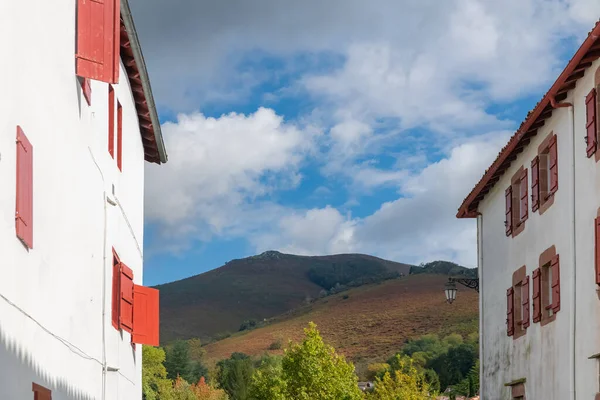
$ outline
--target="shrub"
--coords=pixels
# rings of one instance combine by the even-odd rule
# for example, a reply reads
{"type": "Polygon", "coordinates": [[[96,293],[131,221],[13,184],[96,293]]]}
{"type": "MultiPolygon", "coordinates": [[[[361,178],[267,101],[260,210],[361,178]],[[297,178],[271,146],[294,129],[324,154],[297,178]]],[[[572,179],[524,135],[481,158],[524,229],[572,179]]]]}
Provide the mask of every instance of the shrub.
{"type": "Polygon", "coordinates": [[[280,350],[282,347],[282,339],[278,339],[276,340],[270,344],[269,349],[270,350],[280,350]]]}

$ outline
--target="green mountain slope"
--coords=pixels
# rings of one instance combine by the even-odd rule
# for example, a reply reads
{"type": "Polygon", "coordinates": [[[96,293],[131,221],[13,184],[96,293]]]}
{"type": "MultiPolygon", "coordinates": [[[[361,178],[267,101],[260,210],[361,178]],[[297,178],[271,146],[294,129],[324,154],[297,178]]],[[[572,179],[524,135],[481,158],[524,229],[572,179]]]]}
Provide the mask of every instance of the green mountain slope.
{"type": "Polygon", "coordinates": [[[375,280],[379,277],[388,278],[394,275],[409,275],[410,265],[393,262],[366,255],[356,254],[346,254],[316,257],[298,256],[269,251],[260,255],[231,261],[219,268],[182,280],[157,286],[161,293],[161,342],[166,343],[176,339],[185,339],[199,336],[204,342],[224,332],[236,332],[244,321],[251,319],[262,320],[276,316],[298,307],[316,297],[335,282],[344,285],[355,286],[375,280]]]}

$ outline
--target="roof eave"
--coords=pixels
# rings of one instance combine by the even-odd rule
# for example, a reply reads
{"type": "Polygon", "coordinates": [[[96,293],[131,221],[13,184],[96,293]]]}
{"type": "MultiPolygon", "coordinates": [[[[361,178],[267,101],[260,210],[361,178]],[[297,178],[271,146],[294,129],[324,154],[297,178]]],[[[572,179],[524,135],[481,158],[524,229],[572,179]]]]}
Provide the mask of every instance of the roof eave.
{"type": "Polygon", "coordinates": [[[458,218],[475,218],[478,214],[477,209],[473,210],[470,206],[478,196],[500,167],[512,153],[518,145],[521,139],[538,118],[546,107],[551,103],[558,92],[585,55],[600,37],[600,22],[597,22],[594,28],[588,35],[586,39],[547,93],[528,116],[519,129],[513,136],[497,158],[478,183],[463,202],[460,207],[456,216],[458,218]]]}
{"type": "Polygon", "coordinates": [[[159,163],[167,163],[168,157],[162,135],[161,127],[156,108],[146,66],[142,52],[129,5],[127,0],[121,0],[121,15],[130,43],[131,48],[139,74],[139,78],[141,82],[146,100],[153,131],[155,141],[158,152],[159,163]]]}

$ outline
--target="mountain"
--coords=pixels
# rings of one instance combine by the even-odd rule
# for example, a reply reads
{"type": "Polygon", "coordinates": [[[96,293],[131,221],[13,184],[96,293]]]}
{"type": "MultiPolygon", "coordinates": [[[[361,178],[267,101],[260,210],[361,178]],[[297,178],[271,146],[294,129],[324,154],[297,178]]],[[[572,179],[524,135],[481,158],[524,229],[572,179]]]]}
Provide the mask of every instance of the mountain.
{"type": "Polygon", "coordinates": [[[339,353],[343,354],[356,363],[358,368],[370,362],[378,362],[386,359],[400,349],[407,339],[430,333],[438,333],[441,337],[455,332],[465,336],[478,330],[478,295],[476,291],[461,287],[453,305],[446,303],[443,290],[447,275],[417,274],[406,277],[351,289],[335,295],[325,297],[270,320],[268,325],[250,331],[237,333],[230,337],[204,346],[208,363],[213,364],[220,359],[227,358],[234,352],[241,352],[251,355],[260,355],[266,352],[281,353],[280,343],[284,349],[288,340],[302,340],[303,330],[311,320],[316,323],[325,341],[334,346],[339,353]]]}
{"type": "Polygon", "coordinates": [[[178,281],[156,286],[161,291],[161,342],[167,343],[175,339],[186,339],[197,336],[205,342],[226,332],[237,332],[244,321],[251,320],[261,321],[284,313],[308,302],[333,287],[333,291],[409,274],[411,266],[361,254],[346,254],[314,257],[290,255],[272,251],[268,251],[259,255],[230,261],[223,266],[205,273],[178,281]]]}

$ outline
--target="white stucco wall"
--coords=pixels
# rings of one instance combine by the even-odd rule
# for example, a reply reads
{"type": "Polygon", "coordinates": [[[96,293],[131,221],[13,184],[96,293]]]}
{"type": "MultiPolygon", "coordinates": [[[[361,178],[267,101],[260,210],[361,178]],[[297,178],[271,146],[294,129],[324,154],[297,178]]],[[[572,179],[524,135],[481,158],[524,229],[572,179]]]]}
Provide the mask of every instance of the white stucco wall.
{"type": "Polygon", "coordinates": [[[482,214],[482,286],[481,296],[482,322],[482,399],[510,399],[510,389],[504,384],[524,377],[527,399],[569,399],[571,387],[571,318],[576,318],[576,382],[577,398],[592,398],[600,391],[597,361],[587,359],[600,351],[600,305],[594,277],[594,219],[600,203],[600,163],[586,157],[585,144],[585,97],[593,87],[594,73],[600,62],[596,61],[565,101],[574,103],[575,125],[576,201],[576,315],[571,314],[573,290],[572,203],[573,167],[571,125],[568,108],[556,109],[543,127],[479,205],[479,210],[482,214]],[[512,273],[524,265],[530,278],[533,270],[539,267],[539,255],[554,244],[560,257],[561,291],[561,310],[557,313],[555,321],[544,326],[532,322],[525,335],[515,340],[506,334],[506,291],[512,284],[512,273]],[[505,204],[504,193],[516,171],[522,166],[528,169],[529,195],[531,194],[531,161],[537,154],[539,145],[551,131],[557,134],[559,187],[553,205],[542,215],[531,212],[531,199],[529,199],[529,215],[523,232],[513,238],[505,235],[505,204]]]}
{"type": "Polygon", "coordinates": [[[35,382],[52,390],[53,400],[80,399],[100,399],[102,387],[102,323],[103,275],[106,280],[105,296],[106,356],[109,367],[119,368],[119,372],[108,372],[106,399],[141,399],[141,345],[133,351],[128,333],[122,335],[111,326],[112,246],[116,249],[122,260],[134,271],[136,283],[142,284],[142,270],[144,156],[136,112],[125,72],[121,65],[120,84],[114,86],[116,97],[123,107],[123,173],[108,153],[108,84],[92,81],[92,105],[88,107],[75,74],[75,41],[76,1],[29,1],[4,2],[0,7],[0,50],[4,60],[0,65],[3,86],[0,103],[0,255],[0,337],[0,399],[33,399],[31,384],[35,382]],[[34,248],[28,252],[15,235],[16,125],[22,127],[34,148],[34,248]],[[107,205],[106,255],[104,251],[104,191],[123,207],[107,205]]]}

